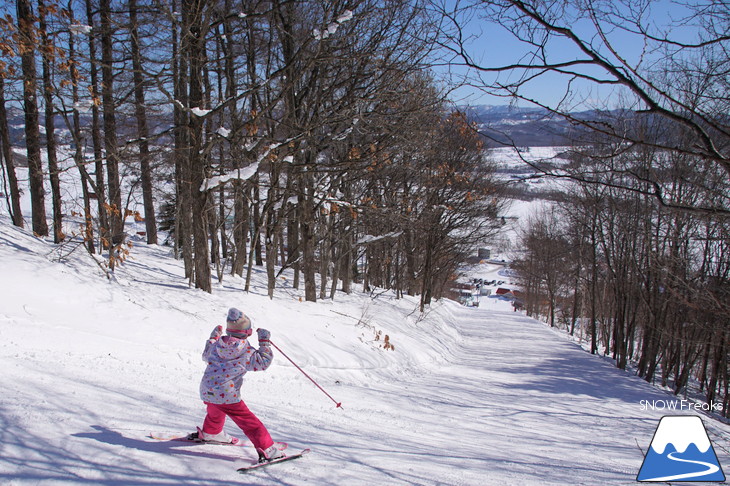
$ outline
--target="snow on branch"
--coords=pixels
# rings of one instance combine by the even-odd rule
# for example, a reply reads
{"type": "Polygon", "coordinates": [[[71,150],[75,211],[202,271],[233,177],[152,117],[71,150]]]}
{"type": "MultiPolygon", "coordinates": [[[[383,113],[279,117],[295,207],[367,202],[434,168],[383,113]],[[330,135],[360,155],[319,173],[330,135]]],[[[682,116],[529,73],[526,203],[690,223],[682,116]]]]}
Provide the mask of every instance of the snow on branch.
{"type": "Polygon", "coordinates": [[[92,32],[92,27],[88,25],[72,24],[69,27],[70,32],[77,35],[88,34],[92,32]]]}
{"type": "Polygon", "coordinates": [[[369,244],[375,242],[381,241],[387,239],[400,237],[399,236],[404,232],[400,231],[392,232],[382,235],[377,236],[369,235],[365,235],[359,239],[356,243],[358,245],[369,244]]]}
{"type": "Polygon", "coordinates": [[[341,24],[352,19],[353,17],[353,12],[350,10],[346,10],[336,19],[336,23],[341,24]]]}
{"type": "Polygon", "coordinates": [[[195,115],[199,117],[203,117],[210,113],[212,110],[200,108],[201,107],[195,107],[190,109],[191,112],[195,115]]]}
{"type": "MultiPolygon", "coordinates": [[[[291,140],[286,141],[269,145],[258,157],[256,161],[250,165],[242,169],[237,169],[230,173],[210,177],[204,180],[199,189],[202,192],[214,189],[232,180],[238,180],[245,181],[252,177],[256,174],[261,163],[270,155],[272,151],[288,144],[291,140]]],[[[226,130],[222,128],[217,132],[224,137],[220,130],[226,130]]]]}
{"type": "Polygon", "coordinates": [[[232,180],[239,180],[244,181],[249,179],[258,171],[259,163],[257,162],[246,167],[227,174],[225,174],[208,178],[203,182],[199,191],[204,192],[216,188],[232,180]]]}
{"type": "Polygon", "coordinates": [[[172,99],[173,103],[177,106],[184,111],[189,112],[198,117],[204,117],[211,113],[215,109],[217,109],[217,107],[213,109],[205,109],[201,107],[197,107],[189,108],[183,104],[180,100],[172,99]]]}
{"type": "Polygon", "coordinates": [[[327,38],[330,36],[335,34],[341,24],[350,20],[353,18],[353,12],[350,10],[345,10],[334,22],[330,23],[324,31],[317,29],[313,29],[313,35],[316,40],[322,40],[327,38]]]}

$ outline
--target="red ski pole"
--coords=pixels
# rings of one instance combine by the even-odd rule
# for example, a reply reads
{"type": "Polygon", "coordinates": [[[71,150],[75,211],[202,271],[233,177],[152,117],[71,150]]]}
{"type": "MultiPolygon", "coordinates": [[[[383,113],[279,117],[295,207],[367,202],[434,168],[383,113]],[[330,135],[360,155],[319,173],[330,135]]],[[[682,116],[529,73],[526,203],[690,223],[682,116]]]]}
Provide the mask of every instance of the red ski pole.
{"type": "Polygon", "coordinates": [[[299,366],[290,358],[277,346],[273,342],[269,341],[270,344],[280,353],[288,360],[305,376],[313,383],[331,400],[336,404],[336,408],[342,408],[341,402],[338,402],[328,393],[311,377],[299,366]]]}

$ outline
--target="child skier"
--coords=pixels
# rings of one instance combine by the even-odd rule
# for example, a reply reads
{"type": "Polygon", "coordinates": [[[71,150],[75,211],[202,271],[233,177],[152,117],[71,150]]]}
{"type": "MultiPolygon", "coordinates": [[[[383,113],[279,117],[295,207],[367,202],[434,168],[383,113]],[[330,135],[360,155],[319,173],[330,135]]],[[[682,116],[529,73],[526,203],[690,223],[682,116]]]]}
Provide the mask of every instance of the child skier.
{"type": "Polygon", "coordinates": [[[270,366],[273,356],[269,340],[270,332],[261,328],[257,329],[259,349],[255,349],[246,339],[252,335],[252,327],[250,319],[238,309],[232,308],[228,310],[226,336],[222,336],[222,326],[216,326],[206,343],[202,358],[208,363],[200,385],[200,395],[207,408],[207,412],[202,429],[198,427],[198,436],[199,440],[229,443],[237,443],[238,439],[230,436],[223,431],[226,417],[230,417],[250,440],[258,452],[260,463],[285,456],[276,446],[265,426],[248,408],[242,400],[240,391],[244,375],[249,371],[264,371],[270,366]]]}

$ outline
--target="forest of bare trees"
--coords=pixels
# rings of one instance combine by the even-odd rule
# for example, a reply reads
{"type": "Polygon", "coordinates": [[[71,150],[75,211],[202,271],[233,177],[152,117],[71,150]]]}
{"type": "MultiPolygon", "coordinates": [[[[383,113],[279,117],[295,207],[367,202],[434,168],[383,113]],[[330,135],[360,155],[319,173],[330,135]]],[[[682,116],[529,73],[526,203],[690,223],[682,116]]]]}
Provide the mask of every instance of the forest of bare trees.
{"type": "Polygon", "coordinates": [[[435,20],[418,1],[330,1],[136,0],[20,0],[6,6],[0,26],[0,131],[7,209],[16,225],[24,225],[14,151],[27,159],[33,232],[57,241],[82,241],[90,253],[103,253],[112,272],[128,250],[125,223],[131,218],[144,219],[146,241],[161,244],[158,228],[166,232],[192,286],[211,292],[213,279],[232,274],[244,278],[248,290],[254,267],[265,267],[270,296],[283,269],[293,269],[293,283],[310,301],[335,296],[338,289],[349,292],[356,281],[366,290],[378,287],[421,296],[421,307],[444,293],[465,253],[491,231],[500,203],[488,166],[482,164],[484,145],[462,113],[450,110],[428,68],[437,32],[435,20]],[[64,200],[58,174],[72,167],[79,173],[84,203],[64,200]],[[22,143],[13,145],[7,121],[22,110],[26,119],[22,143]]]}
{"type": "Polygon", "coordinates": [[[80,242],[91,254],[103,254],[112,272],[126,251],[125,221],[143,218],[147,243],[156,244],[167,234],[192,286],[211,292],[213,280],[239,275],[249,288],[255,266],[266,272],[270,297],[283,270],[289,269],[307,301],[334,297],[339,290],[349,292],[356,281],[365,291],[382,288],[420,297],[421,309],[445,293],[465,256],[492,231],[504,199],[484,158],[485,140],[462,113],[450,109],[428,64],[445,52],[458,80],[490,95],[539,106],[574,125],[576,137],[559,164],[532,165],[540,176],[569,181],[565,195],[526,225],[521,246],[525,251],[515,264],[524,285],[527,313],[587,336],[593,352],[609,353],[621,368],[634,366],[641,377],[685,394],[694,382],[709,402],[721,401],[730,412],[730,177],[730,92],[728,85],[730,7],[719,0],[672,2],[678,13],[658,17],[652,0],[536,2],[511,0],[448,2],[390,1],[127,0],[15,0],[4,5],[0,24],[0,142],[6,210],[17,227],[27,224],[19,200],[27,185],[32,232],[59,242],[80,242]],[[505,55],[500,46],[472,51],[476,41],[498,29],[513,37],[507,62],[491,61],[490,52],[505,55]],[[74,168],[84,200],[69,201],[59,175],[74,168]],[[563,78],[562,91],[550,100],[541,98],[534,85],[563,78]],[[23,118],[22,142],[14,141],[9,119],[23,118]],[[27,167],[27,181],[18,182],[18,166],[27,167]]]}
{"type": "Polygon", "coordinates": [[[452,54],[452,61],[468,69],[462,79],[490,94],[538,106],[575,126],[573,144],[562,154],[563,163],[531,164],[538,176],[562,180],[569,190],[525,225],[521,247],[525,249],[515,265],[525,287],[527,313],[587,336],[593,352],[611,354],[619,368],[634,367],[643,379],[671,388],[676,394],[700,392],[708,402],[721,404],[724,415],[730,415],[730,195],[730,93],[728,85],[730,7],[724,1],[677,1],[668,5],[648,0],[540,2],[499,0],[458,3],[442,12],[448,18],[441,42],[452,54]],[[474,51],[469,26],[476,18],[507,34],[516,55],[502,63],[479,58],[474,51]],[[557,77],[564,81],[549,99],[534,86],[557,77]]]}
{"type": "MultiPolygon", "coordinates": [[[[531,219],[525,228],[522,241],[525,252],[515,264],[525,288],[527,314],[544,317],[552,326],[559,326],[574,334],[580,333],[590,344],[594,353],[601,352],[612,356],[620,368],[634,367],[641,378],[672,389],[675,394],[692,394],[699,388],[709,403],[720,403],[726,414],[730,404],[728,358],[730,338],[730,236],[727,218],[704,212],[691,212],[668,208],[643,191],[628,192],[616,181],[606,180],[606,184],[576,183],[573,192],[531,219]]],[[[672,197],[669,202],[681,204],[703,204],[714,198],[716,191],[728,193],[728,181],[720,173],[709,170],[704,174],[718,183],[711,191],[701,192],[686,180],[690,167],[703,164],[701,160],[655,150],[641,150],[616,157],[597,154],[593,159],[577,154],[571,163],[596,169],[612,166],[606,178],[617,178],[614,171],[622,167],[633,170],[643,165],[664,166],[666,178],[662,187],[672,197]]]]}

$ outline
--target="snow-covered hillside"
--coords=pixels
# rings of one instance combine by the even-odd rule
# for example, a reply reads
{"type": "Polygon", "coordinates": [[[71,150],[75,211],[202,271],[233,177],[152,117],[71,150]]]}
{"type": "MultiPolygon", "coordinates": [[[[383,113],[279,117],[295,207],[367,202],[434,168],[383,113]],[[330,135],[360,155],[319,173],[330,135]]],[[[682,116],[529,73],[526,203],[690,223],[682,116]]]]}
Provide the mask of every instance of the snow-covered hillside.
{"type": "MultiPolygon", "coordinates": [[[[91,258],[80,249],[65,258],[54,246],[10,225],[6,216],[0,217],[0,397],[0,483],[11,485],[222,485],[226,484],[347,485],[498,485],[633,484],[660,417],[668,411],[647,409],[646,402],[675,399],[578,347],[538,322],[511,310],[510,303],[487,297],[478,308],[465,308],[450,302],[437,302],[425,316],[417,313],[417,300],[356,294],[314,304],[305,302],[284,277],[273,301],[266,297],[263,276],[257,276],[251,293],[242,292],[242,281],[229,277],[210,294],[187,288],[180,263],[172,259],[168,248],[138,244],[127,263],[118,268],[115,281],[107,281],[91,258]],[[273,341],[343,405],[339,409],[279,353],[268,371],[246,375],[243,392],[247,402],[269,428],[275,440],[288,441],[292,450],[309,447],[314,451],[305,458],[240,476],[235,469],[256,458],[252,446],[230,447],[156,441],[147,437],[150,432],[189,432],[202,422],[204,408],[198,397],[198,384],[204,368],[199,354],[213,326],[223,323],[229,306],[237,306],[251,316],[255,326],[270,329],[273,341]],[[383,349],[385,334],[396,349],[383,349]]],[[[728,427],[703,416],[721,463],[730,464],[728,427]]],[[[225,430],[240,436],[231,422],[225,430]]]]}

